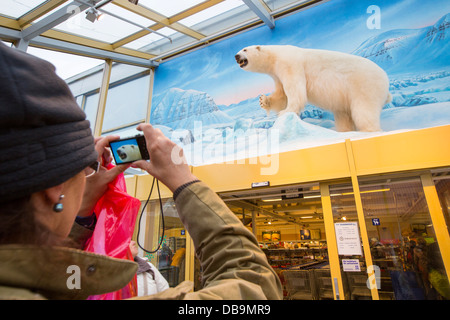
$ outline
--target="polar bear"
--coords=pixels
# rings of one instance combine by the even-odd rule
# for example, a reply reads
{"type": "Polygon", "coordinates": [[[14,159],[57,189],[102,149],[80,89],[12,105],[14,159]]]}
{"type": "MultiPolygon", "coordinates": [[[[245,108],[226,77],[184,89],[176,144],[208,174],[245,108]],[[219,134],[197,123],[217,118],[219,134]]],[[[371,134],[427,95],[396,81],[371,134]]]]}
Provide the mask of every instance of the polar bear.
{"type": "Polygon", "coordinates": [[[235,59],[242,69],[248,71],[267,74],[272,77],[275,83],[275,90],[270,96],[260,95],[260,104],[268,113],[272,110],[277,111],[281,115],[286,112],[300,113],[308,103],[333,112],[337,131],[381,131],[380,122],[380,114],[384,105],[393,99],[389,91],[389,80],[386,72],[373,62],[365,58],[340,52],[314,49],[306,49],[288,45],[255,45],[243,49],[235,55],[235,59]]]}
{"type": "Polygon", "coordinates": [[[127,145],[123,145],[117,149],[117,153],[120,158],[122,162],[131,162],[142,159],[142,157],[138,146],[133,144],[129,144],[127,145]]]}

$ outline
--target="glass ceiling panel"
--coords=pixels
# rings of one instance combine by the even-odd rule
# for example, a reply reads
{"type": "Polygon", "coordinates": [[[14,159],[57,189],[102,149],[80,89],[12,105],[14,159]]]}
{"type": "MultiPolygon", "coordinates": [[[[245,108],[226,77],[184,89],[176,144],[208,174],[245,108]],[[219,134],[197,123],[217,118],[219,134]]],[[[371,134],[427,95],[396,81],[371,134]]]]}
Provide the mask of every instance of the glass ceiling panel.
{"type": "Polygon", "coordinates": [[[293,5],[293,4],[298,5],[302,3],[308,1],[306,0],[302,1],[294,0],[264,0],[264,1],[271,11],[275,11],[284,7],[288,6],[293,5]]]}
{"type": "MultiPolygon", "coordinates": [[[[155,33],[151,33],[147,35],[131,42],[124,45],[124,47],[131,49],[138,50],[143,48],[156,41],[164,39],[167,41],[169,41],[168,39],[161,36],[155,33]]],[[[168,27],[165,27],[155,31],[166,36],[172,37],[173,35],[178,34],[180,33],[168,27]]]]}
{"type": "Polygon", "coordinates": [[[228,0],[220,3],[202,11],[188,17],[179,21],[181,23],[189,27],[191,27],[197,24],[212,18],[218,16],[238,7],[243,6],[248,7],[240,0],[228,0]]]}
{"type": "Polygon", "coordinates": [[[155,39],[153,41],[149,41],[142,46],[139,46],[139,51],[146,52],[157,56],[176,49],[181,47],[185,45],[195,43],[197,40],[193,38],[179,32],[175,32],[174,34],[170,35],[173,41],[171,42],[166,38],[155,39]]]}
{"type": "Polygon", "coordinates": [[[1,0],[1,15],[8,16],[17,19],[27,13],[31,11],[42,4],[46,2],[46,0],[1,0]]]}
{"type": "Polygon", "coordinates": [[[203,0],[173,0],[169,1],[153,0],[140,0],[138,4],[157,12],[167,17],[170,17],[178,13],[186,10],[198,4],[207,1],[203,0]]]}
{"type": "Polygon", "coordinates": [[[145,27],[148,27],[154,24],[155,24],[155,22],[146,18],[142,16],[129,11],[111,3],[104,6],[100,9],[99,10],[103,9],[106,11],[130,21],[145,27]]]}

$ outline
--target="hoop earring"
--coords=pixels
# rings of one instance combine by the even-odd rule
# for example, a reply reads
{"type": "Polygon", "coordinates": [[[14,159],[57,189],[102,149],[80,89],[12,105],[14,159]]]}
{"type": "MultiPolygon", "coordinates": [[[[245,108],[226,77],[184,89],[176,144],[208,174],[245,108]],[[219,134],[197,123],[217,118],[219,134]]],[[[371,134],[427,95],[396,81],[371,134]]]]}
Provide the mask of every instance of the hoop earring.
{"type": "Polygon", "coordinates": [[[62,203],[61,202],[64,197],[64,195],[60,195],[59,200],[59,202],[54,205],[53,210],[54,212],[58,212],[58,213],[63,211],[64,207],[62,203]]]}

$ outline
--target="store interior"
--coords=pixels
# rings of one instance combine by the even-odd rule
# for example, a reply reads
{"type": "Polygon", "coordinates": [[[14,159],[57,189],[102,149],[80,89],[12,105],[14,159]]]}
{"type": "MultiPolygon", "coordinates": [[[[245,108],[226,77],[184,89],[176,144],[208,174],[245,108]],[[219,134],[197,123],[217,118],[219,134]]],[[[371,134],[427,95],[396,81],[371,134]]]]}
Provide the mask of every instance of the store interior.
{"type": "MultiPolygon", "coordinates": [[[[26,1],[8,0],[0,9],[0,38],[4,43],[52,62],[58,74],[66,81],[91,124],[95,136],[117,135],[124,137],[135,135],[138,123],[152,123],[185,149],[192,172],[214,190],[242,223],[249,229],[281,281],[284,300],[450,300],[450,147],[448,38],[450,6],[444,0],[435,5],[414,1],[420,9],[404,1],[375,1],[369,4],[353,0],[208,0],[176,1],[176,5],[166,5],[171,1],[87,0],[40,0],[26,1]],[[273,90],[273,81],[269,76],[243,72],[236,64],[234,55],[246,45],[263,44],[292,44],[365,55],[387,70],[394,99],[381,112],[381,132],[337,132],[331,113],[309,105],[299,117],[280,118],[259,108],[259,95],[273,90]],[[273,128],[279,129],[280,145],[272,146],[273,128]],[[402,48],[382,60],[386,52],[402,48]],[[231,146],[231,154],[221,152],[231,146]]],[[[196,290],[202,288],[202,269],[195,255],[195,248],[179,217],[170,191],[164,186],[149,195],[153,177],[138,169],[129,168],[125,173],[128,193],[142,202],[132,239],[140,243],[139,255],[154,264],[173,288],[185,280],[193,281],[196,290]]]]}
{"type": "MultiPolygon", "coordinates": [[[[261,248],[283,284],[284,300],[331,300],[336,298],[330,268],[329,249],[322,205],[320,182],[280,187],[267,187],[261,190],[252,190],[219,193],[220,197],[250,231],[254,233],[261,248]]],[[[377,300],[440,300],[445,299],[429,282],[420,268],[422,259],[433,259],[433,264],[443,266],[443,259],[437,247],[437,239],[420,176],[409,172],[359,178],[359,185],[371,261],[378,275],[377,300]],[[429,250],[426,257],[420,254],[425,246],[429,250]]],[[[344,299],[351,300],[370,300],[374,298],[368,285],[368,264],[362,244],[357,252],[338,252],[344,299]]],[[[355,224],[359,241],[361,230],[358,226],[358,216],[353,188],[350,181],[338,181],[328,184],[330,194],[332,215],[335,228],[340,225],[355,224]]],[[[447,205],[445,217],[447,226],[450,217],[448,213],[450,173],[448,169],[433,170],[432,176],[442,205],[447,205]]],[[[166,217],[166,228],[173,236],[168,242],[172,257],[180,248],[174,242],[181,243],[186,249],[186,236],[180,236],[183,226],[174,211],[174,217],[166,217]]],[[[180,265],[167,268],[174,285],[181,281],[179,270],[186,268],[183,258],[180,265]]],[[[194,278],[197,288],[201,288],[201,268],[194,256],[194,278]]],[[[170,200],[164,208],[172,207],[176,211],[170,200]]]]}

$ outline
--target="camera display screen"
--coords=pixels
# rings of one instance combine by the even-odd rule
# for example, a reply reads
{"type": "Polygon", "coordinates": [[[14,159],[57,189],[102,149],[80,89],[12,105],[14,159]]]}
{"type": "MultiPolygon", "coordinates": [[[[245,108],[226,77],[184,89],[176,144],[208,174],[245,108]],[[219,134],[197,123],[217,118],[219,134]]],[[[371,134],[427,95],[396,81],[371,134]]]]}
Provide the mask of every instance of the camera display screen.
{"type": "Polygon", "coordinates": [[[136,138],[131,138],[127,139],[119,140],[110,142],[110,146],[113,156],[115,160],[116,164],[121,164],[133,162],[139,160],[146,159],[142,155],[140,146],[136,138]]]}

